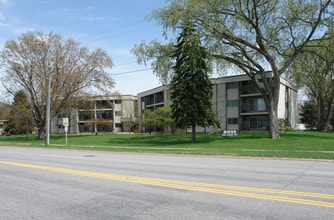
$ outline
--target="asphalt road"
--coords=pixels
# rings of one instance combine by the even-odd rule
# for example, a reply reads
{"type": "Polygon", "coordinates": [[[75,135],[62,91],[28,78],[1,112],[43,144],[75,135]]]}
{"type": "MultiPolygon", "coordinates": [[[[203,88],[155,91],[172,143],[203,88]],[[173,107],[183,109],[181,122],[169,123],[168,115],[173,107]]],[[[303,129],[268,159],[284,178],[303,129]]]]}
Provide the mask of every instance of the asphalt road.
{"type": "Polygon", "coordinates": [[[174,219],[206,219],[328,219],[334,219],[334,161],[304,161],[246,158],[185,156],[143,154],[109,153],[100,152],[6,147],[0,147],[0,220],[23,219],[174,219]]]}

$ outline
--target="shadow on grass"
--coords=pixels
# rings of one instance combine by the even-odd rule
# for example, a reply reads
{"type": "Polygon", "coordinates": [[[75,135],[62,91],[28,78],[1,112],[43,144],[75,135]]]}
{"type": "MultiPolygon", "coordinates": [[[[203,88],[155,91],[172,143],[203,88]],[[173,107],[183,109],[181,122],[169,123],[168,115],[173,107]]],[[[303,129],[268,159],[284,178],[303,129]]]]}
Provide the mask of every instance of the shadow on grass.
{"type": "MultiPolygon", "coordinates": [[[[191,143],[191,133],[186,134],[129,134],[97,134],[99,135],[91,134],[69,134],[68,137],[69,143],[75,145],[109,146],[148,146],[146,147],[155,146],[179,146],[190,145],[196,147],[196,145],[211,144],[209,143],[225,141],[221,143],[237,140],[235,139],[257,139],[268,138],[268,133],[243,133],[239,136],[223,137],[219,134],[208,134],[200,133],[196,134],[196,139],[195,143],[191,143]]],[[[0,136],[0,142],[10,142],[38,144],[43,144],[45,140],[37,140],[37,135],[18,135],[16,136],[0,136]]],[[[65,134],[52,134],[50,137],[50,144],[62,144],[65,139],[65,134]]]]}
{"type": "MultiPolygon", "coordinates": [[[[3,142],[23,142],[38,141],[37,138],[37,136],[33,135],[13,135],[11,136],[0,136],[0,141],[3,142]]],[[[45,140],[40,140],[43,141],[45,140]]]]}
{"type": "MultiPolygon", "coordinates": [[[[153,135],[145,134],[130,134],[132,135],[124,134],[104,134],[94,135],[87,134],[83,135],[73,135],[69,136],[69,142],[74,145],[81,145],[104,146],[122,146],[141,147],[139,146],[153,147],[162,146],[160,147],[169,146],[182,146],[190,144],[195,147],[198,144],[208,143],[222,139],[221,135],[197,134],[196,143],[191,143],[191,134],[179,134],[175,135],[165,134],[151,134],[153,135]]],[[[61,141],[65,136],[52,136],[52,141],[61,141]]]]}
{"type": "Polygon", "coordinates": [[[134,134],[136,135],[131,135],[127,137],[116,135],[111,138],[108,143],[109,143],[116,146],[118,145],[122,146],[125,144],[129,146],[172,146],[170,145],[176,146],[191,143],[191,135],[156,135],[138,134],[134,134]]]}
{"type": "Polygon", "coordinates": [[[155,146],[153,147],[160,146],[162,147],[167,146],[183,146],[188,145],[194,147],[197,145],[203,146],[203,144],[208,144],[210,147],[210,143],[214,143],[221,142],[222,144],[227,141],[235,141],[238,139],[260,139],[269,137],[267,133],[247,133],[237,136],[223,137],[219,134],[206,134],[200,133],[196,135],[196,140],[193,144],[191,141],[191,134],[176,134],[178,135],[166,134],[153,135],[145,134],[137,134],[129,136],[130,138],[124,140],[124,136],[122,137],[112,136],[108,142],[112,145],[116,146],[119,145],[124,146],[125,142],[129,146],[155,146]]]}

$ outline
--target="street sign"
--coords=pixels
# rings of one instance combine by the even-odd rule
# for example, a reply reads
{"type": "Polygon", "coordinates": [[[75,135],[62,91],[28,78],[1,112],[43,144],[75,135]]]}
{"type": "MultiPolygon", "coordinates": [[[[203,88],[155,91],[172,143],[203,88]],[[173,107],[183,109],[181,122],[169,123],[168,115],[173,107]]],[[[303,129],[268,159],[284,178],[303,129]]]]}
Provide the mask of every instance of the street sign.
{"type": "Polygon", "coordinates": [[[63,118],[63,125],[64,127],[68,127],[69,125],[69,119],[67,118],[63,118]]]}
{"type": "Polygon", "coordinates": [[[67,135],[69,123],[69,119],[67,118],[63,118],[63,122],[64,130],[66,135],[65,136],[66,141],[65,143],[67,146],[68,142],[67,139],[67,135]]]}

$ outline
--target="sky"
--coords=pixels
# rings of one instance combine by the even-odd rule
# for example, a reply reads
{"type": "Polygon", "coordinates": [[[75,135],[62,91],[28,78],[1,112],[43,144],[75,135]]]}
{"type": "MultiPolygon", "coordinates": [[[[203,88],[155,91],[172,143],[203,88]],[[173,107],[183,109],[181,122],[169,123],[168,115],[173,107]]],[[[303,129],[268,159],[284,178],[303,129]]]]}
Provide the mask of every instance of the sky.
{"type": "Polygon", "coordinates": [[[7,40],[17,40],[19,36],[28,31],[42,31],[46,33],[52,32],[63,36],[65,40],[71,38],[92,50],[99,48],[105,49],[113,61],[114,66],[109,72],[116,83],[114,90],[119,92],[124,95],[136,95],[141,92],[160,86],[158,78],[154,75],[150,65],[146,66],[137,64],[136,59],[131,52],[135,45],[142,41],[149,42],[156,39],[163,42],[162,27],[153,20],[149,21],[147,18],[154,10],[165,6],[165,0],[53,0],[0,0],[0,50],[3,50],[4,45],[7,40]]]}

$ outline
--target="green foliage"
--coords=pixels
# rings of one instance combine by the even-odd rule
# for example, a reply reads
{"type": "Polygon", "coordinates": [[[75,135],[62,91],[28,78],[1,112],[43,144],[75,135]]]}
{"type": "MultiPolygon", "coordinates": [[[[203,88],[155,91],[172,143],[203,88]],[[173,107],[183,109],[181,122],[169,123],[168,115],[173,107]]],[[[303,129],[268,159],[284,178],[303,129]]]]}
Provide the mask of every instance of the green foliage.
{"type": "Polygon", "coordinates": [[[156,119],[155,116],[155,112],[153,110],[149,109],[145,109],[144,114],[144,118],[143,118],[141,123],[144,128],[145,126],[146,131],[148,131],[151,135],[151,133],[154,129],[156,119]]]}
{"type": "Polygon", "coordinates": [[[317,125],[317,110],[315,102],[311,100],[304,102],[301,108],[301,112],[300,114],[301,118],[301,122],[306,124],[307,127],[312,129],[316,127],[317,125]]]}
{"type": "Polygon", "coordinates": [[[280,118],[279,121],[279,126],[281,131],[286,132],[288,131],[290,127],[289,122],[289,121],[283,118],[280,118]]]}
{"type": "Polygon", "coordinates": [[[174,64],[173,60],[170,57],[173,52],[173,43],[171,42],[167,44],[162,44],[155,40],[148,43],[143,41],[139,44],[138,44],[132,49],[132,53],[137,57],[137,62],[141,64],[147,65],[148,61],[152,60],[151,66],[155,74],[159,79],[162,84],[165,85],[169,84],[173,75],[172,67],[174,64]]]}
{"type": "Polygon", "coordinates": [[[165,107],[161,107],[157,108],[154,112],[152,109],[145,109],[144,116],[145,116],[142,121],[141,123],[144,128],[150,133],[153,131],[155,126],[160,127],[169,128],[171,129],[171,133],[174,134],[176,128],[174,119],[172,117],[171,107],[169,106],[163,106],[165,107]]]}
{"type": "Polygon", "coordinates": [[[305,119],[309,125],[313,127],[316,123],[317,130],[326,130],[329,126],[331,115],[333,110],[334,98],[334,56],[333,52],[334,48],[334,37],[329,39],[325,39],[321,41],[313,41],[308,44],[304,52],[300,54],[294,61],[291,69],[289,73],[291,79],[295,81],[299,87],[305,89],[309,98],[309,102],[305,106],[308,110],[307,114],[316,113],[310,117],[310,115],[306,115],[305,119]],[[311,111],[311,104],[315,109],[311,111]],[[316,118],[316,122],[312,121],[316,118]]]}
{"type": "Polygon", "coordinates": [[[178,39],[173,56],[176,60],[173,68],[175,72],[171,84],[171,88],[172,114],[177,126],[180,128],[191,126],[193,136],[192,141],[195,142],[195,132],[196,125],[206,126],[211,125],[215,125],[217,121],[216,120],[214,114],[211,109],[212,85],[208,73],[209,69],[207,65],[207,53],[204,47],[201,46],[200,36],[196,32],[195,26],[190,22],[184,22],[182,25],[182,31],[178,39]]]}
{"type": "Polygon", "coordinates": [[[5,120],[9,119],[10,112],[10,108],[9,104],[4,103],[0,102],[0,120],[5,120]]]}
{"type": "Polygon", "coordinates": [[[160,127],[166,127],[170,128],[172,134],[176,133],[175,132],[176,127],[175,125],[175,121],[172,117],[172,111],[170,106],[163,106],[165,107],[160,107],[155,111],[156,121],[156,125],[160,127]]]}
{"type": "Polygon", "coordinates": [[[34,122],[33,115],[31,111],[31,106],[27,97],[27,96],[23,90],[21,90],[16,93],[14,97],[14,101],[10,109],[9,123],[7,128],[6,131],[11,133],[12,134],[27,134],[32,132],[34,128],[34,122]]]}

